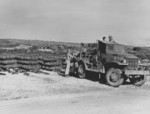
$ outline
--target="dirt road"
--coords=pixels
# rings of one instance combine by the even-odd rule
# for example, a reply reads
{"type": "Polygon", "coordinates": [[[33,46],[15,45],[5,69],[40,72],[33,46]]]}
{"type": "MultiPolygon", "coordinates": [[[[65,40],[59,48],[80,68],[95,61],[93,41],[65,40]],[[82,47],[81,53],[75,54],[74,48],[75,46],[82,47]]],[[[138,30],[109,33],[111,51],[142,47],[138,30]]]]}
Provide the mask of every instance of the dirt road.
{"type": "Polygon", "coordinates": [[[150,76],[147,81],[143,86],[139,87],[134,86],[130,83],[126,83],[118,88],[114,88],[104,84],[99,83],[99,82],[92,79],[83,79],[83,80],[73,77],[62,77],[57,74],[52,72],[48,72],[48,74],[36,74],[32,73],[28,76],[21,74],[12,75],[8,73],[4,76],[0,76],[0,114],[150,114],[150,76]]]}
{"type": "Polygon", "coordinates": [[[138,91],[134,92],[130,91],[129,92],[125,94],[121,93],[117,93],[117,92],[112,94],[110,93],[106,94],[106,93],[101,91],[97,92],[93,92],[73,94],[60,95],[47,97],[41,97],[33,98],[18,100],[6,101],[2,101],[0,104],[0,114],[149,114],[150,112],[150,92],[148,91],[138,91]]]}

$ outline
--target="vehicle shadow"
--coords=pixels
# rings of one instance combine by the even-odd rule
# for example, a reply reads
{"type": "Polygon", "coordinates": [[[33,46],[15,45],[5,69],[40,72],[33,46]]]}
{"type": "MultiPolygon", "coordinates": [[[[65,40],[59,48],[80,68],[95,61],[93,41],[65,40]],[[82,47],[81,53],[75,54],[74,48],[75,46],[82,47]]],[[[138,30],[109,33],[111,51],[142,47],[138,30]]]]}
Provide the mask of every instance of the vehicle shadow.
{"type": "MultiPolygon", "coordinates": [[[[86,78],[91,81],[98,82],[101,84],[103,84],[107,85],[105,78],[105,74],[100,74],[100,75],[99,77],[99,73],[93,72],[88,71],[86,74],[86,78]]],[[[130,81],[128,80],[124,82],[123,85],[131,85],[130,81]]]]}
{"type": "Polygon", "coordinates": [[[96,81],[94,82],[99,81],[99,74],[95,72],[93,72],[87,71],[86,74],[86,78],[89,80],[94,81],[96,81]]]}
{"type": "MultiPolygon", "coordinates": [[[[86,79],[91,81],[100,83],[101,84],[107,85],[105,77],[105,74],[100,74],[99,76],[99,73],[94,72],[90,71],[87,71],[86,74],[86,79]]],[[[60,75],[64,77],[70,77],[79,78],[77,74],[70,74],[70,76],[66,76],[59,74],[60,75]]],[[[131,85],[131,84],[128,80],[124,82],[123,85],[131,85]]]]}

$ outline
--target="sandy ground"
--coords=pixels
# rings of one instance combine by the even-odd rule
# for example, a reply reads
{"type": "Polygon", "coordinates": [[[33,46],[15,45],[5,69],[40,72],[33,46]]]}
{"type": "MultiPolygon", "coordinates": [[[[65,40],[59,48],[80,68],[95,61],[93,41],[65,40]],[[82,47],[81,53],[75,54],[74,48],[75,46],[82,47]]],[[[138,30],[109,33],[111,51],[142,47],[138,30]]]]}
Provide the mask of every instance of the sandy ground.
{"type": "Polygon", "coordinates": [[[59,95],[48,97],[40,97],[25,99],[9,101],[4,101],[0,102],[0,113],[3,114],[149,114],[150,112],[149,105],[150,107],[150,98],[149,96],[150,92],[148,91],[140,91],[133,93],[134,92],[129,92],[125,94],[121,94],[115,93],[111,94],[107,93],[108,94],[99,91],[99,92],[93,91],[95,92],[81,93],[69,95],[59,95]]]}
{"type": "Polygon", "coordinates": [[[84,80],[73,77],[63,77],[54,72],[52,72],[42,71],[45,73],[40,73],[38,74],[34,73],[30,73],[29,77],[21,73],[19,74],[13,74],[6,72],[4,73],[7,75],[0,75],[0,100],[7,100],[14,99],[27,98],[39,96],[52,95],[56,94],[71,93],[77,93],[89,91],[99,90],[103,90],[103,89],[107,90],[112,89],[111,87],[101,84],[100,86],[98,82],[96,82],[88,80],[84,80]]]}
{"type": "Polygon", "coordinates": [[[114,88],[104,84],[100,84],[95,78],[93,81],[92,77],[90,80],[84,79],[80,79],[73,77],[63,77],[58,75],[57,73],[43,71],[46,73],[35,74],[37,73],[32,73],[28,76],[21,74],[14,74],[6,73],[6,75],[0,75],[0,114],[42,114],[40,113],[47,114],[104,114],[128,114],[126,113],[133,114],[149,114],[150,112],[149,108],[150,104],[150,76],[146,83],[141,87],[137,87],[127,83],[123,85],[118,88],[114,88]]]}

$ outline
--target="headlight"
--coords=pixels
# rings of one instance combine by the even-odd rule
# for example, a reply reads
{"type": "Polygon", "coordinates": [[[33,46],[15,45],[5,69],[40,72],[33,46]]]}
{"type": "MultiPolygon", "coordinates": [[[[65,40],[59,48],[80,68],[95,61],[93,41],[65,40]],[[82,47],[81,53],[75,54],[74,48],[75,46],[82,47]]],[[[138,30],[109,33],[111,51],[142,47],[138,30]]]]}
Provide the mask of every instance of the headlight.
{"type": "Polygon", "coordinates": [[[138,63],[141,64],[141,60],[138,60],[138,63]]]}
{"type": "Polygon", "coordinates": [[[119,62],[123,63],[127,63],[127,60],[125,59],[121,59],[121,61],[119,62]]]}
{"type": "Polygon", "coordinates": [[[127,60],[125,58],[121,57],[114,57],[114,61],[121,63],[127,63],[127,60]]]}

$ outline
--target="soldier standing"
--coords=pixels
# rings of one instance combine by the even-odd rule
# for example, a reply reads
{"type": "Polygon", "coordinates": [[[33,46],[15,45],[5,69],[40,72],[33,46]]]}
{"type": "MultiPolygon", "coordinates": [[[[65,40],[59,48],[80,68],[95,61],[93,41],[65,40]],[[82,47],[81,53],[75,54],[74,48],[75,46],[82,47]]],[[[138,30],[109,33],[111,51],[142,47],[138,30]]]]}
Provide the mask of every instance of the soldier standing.
{"type": "Polygon", "coordinates": [[[73,56],[71,54],[71,50],[69,48],[68,50],[66,62],[67,64],[65,72],[65,76],[68,76],[69,74],[70,69],[70,65],[71,63],[70,62],[73,56]]]}

